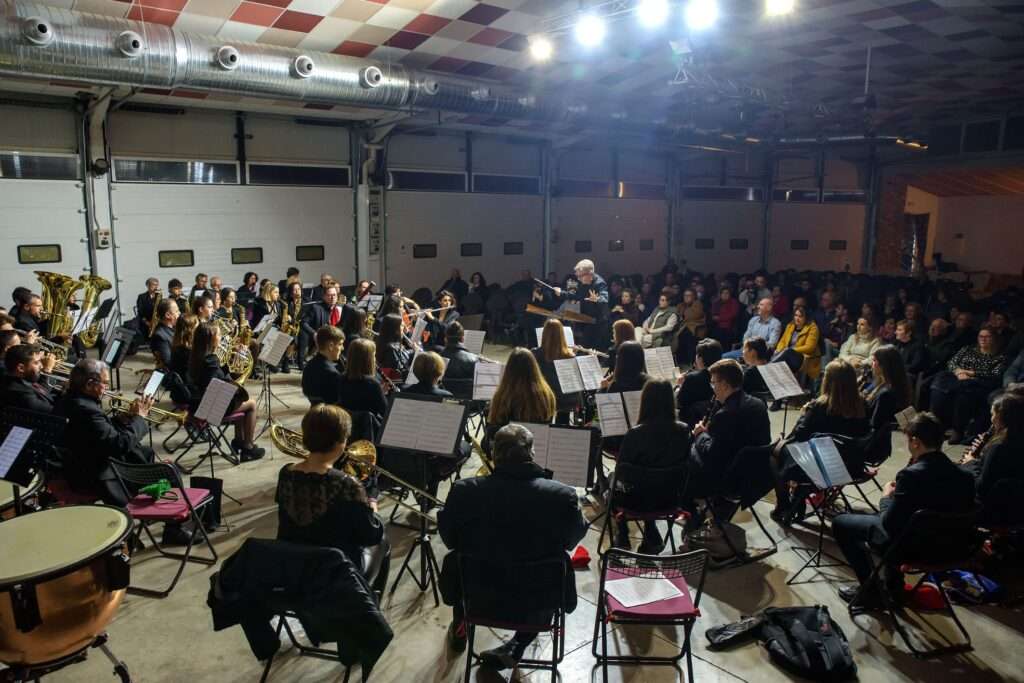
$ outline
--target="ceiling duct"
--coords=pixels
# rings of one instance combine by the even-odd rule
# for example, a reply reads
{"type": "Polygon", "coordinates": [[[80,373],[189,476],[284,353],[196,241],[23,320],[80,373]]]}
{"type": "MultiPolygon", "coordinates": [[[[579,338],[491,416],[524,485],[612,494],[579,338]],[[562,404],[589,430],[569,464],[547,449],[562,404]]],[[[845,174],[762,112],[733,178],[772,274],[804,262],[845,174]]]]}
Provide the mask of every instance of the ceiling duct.
{"type": "Polygon", "coordinates": [[[76,80],[95,84],[171,90],[181,88],[256,97],[384,109],[409,108],[435,109],[508,118],[558,120],[570,117],[570,108],[520,92],[504,93],[472,81],[429,75],[394,64],[261,44],[227,40],[184,32],[164,25],[79,12],[18,0],[0,0],[0,74],[24,78],[76,80]]]}

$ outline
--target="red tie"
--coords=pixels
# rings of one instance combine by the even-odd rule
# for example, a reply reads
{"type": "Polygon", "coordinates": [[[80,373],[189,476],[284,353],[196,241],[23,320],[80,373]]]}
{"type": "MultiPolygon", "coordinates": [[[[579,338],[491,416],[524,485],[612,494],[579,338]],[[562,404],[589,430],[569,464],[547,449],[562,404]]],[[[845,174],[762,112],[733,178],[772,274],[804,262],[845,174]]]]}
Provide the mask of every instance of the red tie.
{"type": "Polygon", "coordinates": [[[330,326],[337,326],[340,319],[340,313],[339,308],[335,307],[331,309],[330,316],[330,326]]]}

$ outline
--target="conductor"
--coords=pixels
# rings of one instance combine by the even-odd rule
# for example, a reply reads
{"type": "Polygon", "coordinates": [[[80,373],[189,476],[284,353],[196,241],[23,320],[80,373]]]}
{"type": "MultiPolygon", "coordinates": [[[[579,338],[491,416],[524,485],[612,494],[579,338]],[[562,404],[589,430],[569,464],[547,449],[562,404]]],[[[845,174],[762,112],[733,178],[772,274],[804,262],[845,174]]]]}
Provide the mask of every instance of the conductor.
{"type": "Polygon", "coordinates": [[[579,326],[582,328],[579,335],[584,345],[594,349],[603,348],[607,345],[604,338],[608,329],[607,321],[609,314],[609,300],[607,283],[596,271],[593,261],[585,259],[578,262],[574,269],[575,279],[569,278],[566,290],[559,287],[552,288],[556,297],[580,303],[580,312],[595,319],[595,323],[579,326]]]}

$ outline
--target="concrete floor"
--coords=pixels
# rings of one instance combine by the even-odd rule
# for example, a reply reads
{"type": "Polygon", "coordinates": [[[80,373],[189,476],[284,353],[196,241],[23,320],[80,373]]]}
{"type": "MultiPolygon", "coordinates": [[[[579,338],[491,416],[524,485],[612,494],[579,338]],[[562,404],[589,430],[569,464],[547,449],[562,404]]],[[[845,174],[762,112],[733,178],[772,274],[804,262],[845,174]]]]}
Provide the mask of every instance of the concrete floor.
{"type": "MultiPolygon", "coordinates": [[[[773,665],[760,645],[751,644],[726,652],[709,652],[704,634],[709,627],[730,622],[767,606],[826,604],[850,640],[862,681],[939,681],[961,676],[973,683],[992,681],[1024,681],[1020,611],[997,607],[959,608],[958,613],[973,636],[974,652],[933,661],[920,661],[907,652],[888,622],[867,615],[852,621],[835,589],[853,576],[846,568],[824,570],[828,575],[803,574],[811,582],[791,587],[784,583],[802,562],[791,547],[810,543],[813,537],[806,531],[785,532],[767,518],[771,502],[761,501],[757,507],[770,532],[780,540],[779,552],[761,562],[740,568],[709,573],[693,644],[696,677],[704,681],[784,681],[792,678],[773,665]]],[[[165,600],[127,596],[109,629],[111,649],[128,665],[135,682],[194,681],[257,681],[263,666],[255,660],[239,627],[214,634],[205,600],[213,568],[190,564],[174,592],[165,600]]],[[[410,580],[404,579],[394,597],[382,605],[396,636],[372,674],[374,682],[462,681],[465,659],[448,653],[444,639],[451,612],[445,607],[435,608],[429,593],[421,595],[410,580]]],[[[264,460],[232,467],[219,460],[216,468],[228,492],[244,502],[241,507],[225,499],[224,514],[232,529],[213,536],[221,559],[233,553],[248,536],[274,538],[276,531],[276,511],[273,496],[278,470],[291,459],[272,449],[268,435],[261,442],[269,451],[264,460]]],[[[567,619],[566,658],[560,667],[561,681],[591,681],[594,661],[590,653],[598,583],[597,526],[583,540],[593,559],[589,569],[576,572],[580,607],[567,619]]],[[[270,675],[272,681],[342,681],[343,671],[338,663],[281,652],[270,675]]],[[[681,639],[674,629],[614,628],[611,651],[669,654],[681,639]]],[[[274,391],[291,407],[274,406],[274,416],[286,426],[297,428],[308,404],[301,395],[299,374],[273,376],[274,391]]],[[[86,661],[47,678],[55,682],[112,681],[110,663],[96,651],[86,661]]],[[[170,562],[144,553],[135,558],[131,580],[138,585],[160,585],[169,580],[170,562]]],[[[610,667],[611,680],[643,682],[683,680],[682,674],[665,667],[610,667]]],[[[393,575],[414,533],[394,526],[388,532],[394,551],[393,575]]],[[[546,672],[500,675],[475,669],[473,681],[546,680],[546,672]]],[[[907,458],[902,436],[896,436],[894,453],[879,480],[890,481],[907,458]]],[[[746,529],[750,547],[764,545],[763,537],[746,513],[736,519],[746,529]]],[[[486,630],[478,638],[482,650],[498,642],[499,634],[486,630]]],[[[487,345],[488,357],[504,357],[509,348],[487,345]]],[[[465,466],[463,476],[473,476],[479,465],[474,456],[465,466]]],[[[772,413],[773,430],[781,432],[783,413],[772,413]]],[[[534,647],[547,653],[551,639],[542,636],[534,647]]],[[[130,368],[121,371],[129,391],[134,387],[130,368]]],[[[433,547],[440,558],[446,551],[437,537],[433,547]]],[[[125,368],[142,367],[139,356],[130,360],[125,368]]],[[[592,506],[585,509],[591,519],[601,511],[592,506]]],[[[381,514],[389,513],[392,503],[382,501],[381,514]]],[[[959,447],[950,453],[959,458],[959,447]]],[[[941,625],[945,618],[932,616],[941,625]]],[[[601,680],[597,669],[592,680],[601,680]]],[[[254,382],[249,391],[259,392],[254,382]]]]}

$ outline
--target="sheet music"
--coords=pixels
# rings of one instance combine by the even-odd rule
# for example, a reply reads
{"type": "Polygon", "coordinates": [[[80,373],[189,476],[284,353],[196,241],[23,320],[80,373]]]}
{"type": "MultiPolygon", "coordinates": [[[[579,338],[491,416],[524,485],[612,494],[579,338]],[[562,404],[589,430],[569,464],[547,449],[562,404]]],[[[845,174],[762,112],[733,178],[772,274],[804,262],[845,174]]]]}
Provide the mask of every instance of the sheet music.
{"type": "Polygon", "coordinates": [[[422,335],[426,328],[427,321],[424,315],[417,318],[417,319],[411,335],[411,341],[418,347],[422,345],[422,335]]]}
{"type": "Polygon", "coordinates": [[[550,425],[535,423],[518,423],[530,431],[534,438],[534,461],[544,466],[548,458],[548,451],[549,433],[551,429],[550,425]]]}
{"type": "Polygon", "coordinates": [[[677,586],[667,579],[663,578],[645,578],[631,577],[606,582],[605,587],[608,593],[625,607],[630,608],[680,597],[684,594],[677,586]]]}
{"type": "Polygon", "coordinates": [[[604,375],[604,371],[601,367],[597,357],[589,354],[585,354],[576,357],[576,359],[584,388],[589,391],[595,391],[599,389],[604,375]]]}
{"type": "Polygon", "coordinates": [[[827,482],[831,486],[839,486],[851,483],[852,479],[832,438],[828,437],[819,437],[811,440],[810,444],[827,482]]]}
{"type": "Polygon", "coordinates": [[[83,315],[81,314],[81,310],[75,311],[75,323],[72,330],[72,336],[79,334],[86,330],[95,318],[98,310],[95,306],[83,315]]]}
{"type": "Polygon", "coordinates": [[[383,299],[383,295],[377,294],[368,294],[358,301],[357,308],[361,308],[368,311],[375,311],[379,308],[380,304],[383,299]]]}
{"type": "Polygon", "coordinates": [[[477,362],[474,367],[474,372],[472,396],[472,400],[488,401],[492,399],[498,385],[499,385],[504,369],[504,364],[498,363],[477,362]]]}
{"type": "Polygon", "coordinates": [[[653,377],[673,381],[675,377],[676,370],[674,358],[672,356],[671,347],[660,347],[644,349],[644,354],[646,370],[647,374],[653,377]]]}
{"type": "MultiPolygon", "coordinates": [[[[265,331],[266,328],[270,327],[276,316],[269,314],[263,316],[259,322],[253,330],[253,334],[258,336],[265,331]]],[[[257,339],[258,342],[262,343],[262,340],[257,339]]]]}
{"type": "Polygon", "coordinates": [[[599,418],[602,437],[619,436],[625,435],[629,427],[621,393],[613,393],[601,394],[595,394],[597,414],[599,418]]]}
{"type": "Polygon", "coordinates": [[[551,427],[548,431],[548,444],[546,461],[543,466],[552,471],[554,479],[569,486],[580,488],[585,487],[589,468],[591,437],[591,431],[585,428],[551,427]]]}
{"type": "MultiPolygon", "coordinates": [[[[571,327],[563,325],[563,336],[567,346],[571,348],[575,346],[575,342],[573,332],[571,327]]],[[[542,341],[543,327],[535,329],[537,344],[540,348],[542,341]]]]}
{"type": "Polygon", "coordinates": [[[206,293],[206,289],[197,289],[193,291],[193,298],[198,298],[202,296],[206,293]]]}
{"type": "Polygon", "coordinates": [[[380,443],[381,445],[414,450],[416,446],[420,422],[422,415],[421,408],[426,402],[407,399],[396,398],[392,404],[380,443]]]}
{"type": "Polygon", "coordinates": [[[0,479],[4,479],[20,454],[32,433],[31,429],[18,426],[12,426],[2,444],[0,444],[0,479]]]}
{"type": "Polygon", "coordinates": [[[554,360],[555,369],[562,394],[569,394],[584,391],[584,384],[576,358],[554,360]]]}
{"type": "Polygon", "coordinates": [[[917,414],[917,412],[913,406],[909,406],[895,414],[895,418],[898,425],[901,430],[905,430],[909,423],[917,414]]]}
{"type": "Polygon", "coordinates": [[[808,442],[799,442],[797,443],[791,443],[786,446],[787,451],[796,463],[808,476],[817,488],[822,489],[828,488],[828,485],[808,442]]]}
{"type": "Polygon", "coordinates": [[[464,339],[463,343],[467,350],[471,353],[478,355],[482,353],[483,346],[486,335],[486,331],[476,330],[464,330],[464,339]]]}
{"type": "Polygon", "coordinates": [[[294,338],[272,327],[270,332],[266,337],[258,355],[258,360],[262,361],[270,366],[275,367],[281,363],[283,357],[294,338]]]}
{"type": "Polygon", "coordinates": [[[109,365],[113,365],[114,360],[116,359],[122,344],[122,339],[115,338],[109,344],[104,355],[103,362],[109,365]]]}
{"type": "Polygon", "coordinates": [[[456,443],[461,433],[462,422],[465,412],[465,406],[456,402],[435,402],[396,398],[392,405],[381,441],[381,445],[440,454],[449,456],[453,455],[456,443]]]}
{"type": "Polygon", "coordinates": [[[155,396],[163,380],[165,373],[158,370],[154,370],[151,375],[150,378],[142,392],[143,397],[150,397],[155,396]]]}
{"type": "Polygon", "coordinates": [[[625,405],[626,413],[629,420],[630,427],[636,426],[639,421],[640,410],[642,391],[622,392],[623,401],[625,405]]]}
{"type": "Polygon", "coordinates": [[[237,390],[238,386],[233,383],[217,379],[212,379],[202,397],[200,404],[196,412],[196,417],[207,422],[212,425],[220,425],[237,390]]]}
{"type": "Polygon", "coordinates": [[[787,364],[783,362],[775,362],[757,367],[773,397],[775,400],[802,395],[804,392],[787,364]]]}

